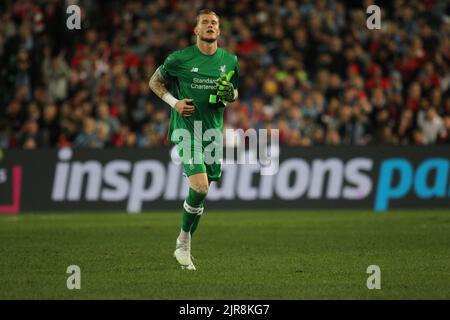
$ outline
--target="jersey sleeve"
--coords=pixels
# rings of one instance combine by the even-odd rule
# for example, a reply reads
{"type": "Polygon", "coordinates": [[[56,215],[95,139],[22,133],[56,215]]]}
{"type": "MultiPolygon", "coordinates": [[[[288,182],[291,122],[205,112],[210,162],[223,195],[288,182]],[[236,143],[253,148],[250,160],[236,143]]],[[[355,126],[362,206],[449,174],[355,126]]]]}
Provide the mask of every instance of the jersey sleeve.
{"type": "Polygon", "coordinates": [[[235,63],[234,74],[232,78],[231,77],[231,82],[236,90],[238,87],[238,82],[240,69],[238,60],[237,56],[233,56],[235,57],[235,63]]]}
{"type": "Polygon", "coordinates": [[[169,55],[165,60],[163,64],[159,68],[161,75],[165,78],[175,77],[177,73],[179,64],[179,58],[176,52],[174,52],[169,55]]]}

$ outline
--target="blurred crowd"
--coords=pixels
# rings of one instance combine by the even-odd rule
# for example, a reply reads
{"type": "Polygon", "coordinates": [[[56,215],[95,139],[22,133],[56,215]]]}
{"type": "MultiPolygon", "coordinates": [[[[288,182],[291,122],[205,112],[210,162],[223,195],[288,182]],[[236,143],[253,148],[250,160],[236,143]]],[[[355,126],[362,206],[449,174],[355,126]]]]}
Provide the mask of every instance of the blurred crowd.
{"type": "Polygon", "coordinates": [[[146,147],[168,144],[167,133],[170,108],[149,90],[148,79],[169,53],[194,43],[193,29],[197,11],[208,7],[219,14],[222,32],[219,45],[238,55],[241,69],[238,101],[228,106],[225,115],[225,128],[279,128],[281,144],[295,146],[320,145],[365,145],[374,144],[421,145],[450,143],[450,3],[443,0],[411,0],[375,1],[381,8],[381,30],[368,30],[366,9],[373,1],[306,0],[300,1],[263,0],[207,1],[199,0],[115,1],[6,0],[0,2],[0,148],[85,147],[146,147]],[[66,7],[76,3],[81,9],[81,30],[69,30],[66,26],[66,7]]]}

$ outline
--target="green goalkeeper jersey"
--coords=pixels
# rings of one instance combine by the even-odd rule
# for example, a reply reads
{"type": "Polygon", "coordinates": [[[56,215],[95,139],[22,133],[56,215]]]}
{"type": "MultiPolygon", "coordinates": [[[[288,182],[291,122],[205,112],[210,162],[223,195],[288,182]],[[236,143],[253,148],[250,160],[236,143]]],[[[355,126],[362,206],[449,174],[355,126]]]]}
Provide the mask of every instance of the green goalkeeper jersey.
{"type": "Polygon", "coordinates": [[[193,136],[194,130],[194,121],[201,121],[203,133],[209,129],[214,128],[222,132],[223,124],[223,116],[224,108],[218,107],[209,103],[209,96],[217,94],[216,83],[222,74],[227,74],[231,69],[235,71],[231,81],[236,89],[239,72],[239,68],[237,56],[231,54],[222,48],[218,48],[214,54],[210,55],[203,54],[195,44],[182,50],[176,51],[169,55],[160,68],[160,73],[165,79],[170,80],[171,86],[170,91],[179,100],[186,98],[193,99],[191,103],[195,108],[195,112],[189,117],[185,117],[176,112],[172,107],[168,138],[174,142],[171,138],[173,130],[180,128],[187,129],[193,136]]]}

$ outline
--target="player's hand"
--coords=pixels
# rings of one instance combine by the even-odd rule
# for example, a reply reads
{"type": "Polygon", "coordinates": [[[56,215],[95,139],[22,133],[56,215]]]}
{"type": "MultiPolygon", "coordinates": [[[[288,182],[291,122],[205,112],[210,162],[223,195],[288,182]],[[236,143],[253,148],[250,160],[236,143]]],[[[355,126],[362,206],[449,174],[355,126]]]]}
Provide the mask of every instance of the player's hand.
{"type": "Polygon", "coordinates": [[[180,100],[175,104],[175,108],[178,113],[183,116],[187,117],[191,116],[194,111],[195,111],[195,107],[191,105],[188,104],[188,103],[193,101],[193,99],[190,99],[186,98],[181,100],[180,100]]]}
{"type": "Polygon", "coordinates": [[[219,80],[217,86],[217,95],[219,99],[219,101],[232,102],[235,100],[235,89],[233,85],[230,81],[233,75],[234,75],[234,71],[232,69],[227,75],[223,75],[219,80]]]}

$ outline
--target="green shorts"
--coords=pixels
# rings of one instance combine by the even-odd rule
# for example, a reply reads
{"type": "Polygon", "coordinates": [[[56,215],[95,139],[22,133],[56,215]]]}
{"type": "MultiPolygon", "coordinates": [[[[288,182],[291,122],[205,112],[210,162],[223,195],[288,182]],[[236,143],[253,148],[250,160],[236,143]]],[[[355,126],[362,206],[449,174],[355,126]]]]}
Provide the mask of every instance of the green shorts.
{"type": "MultiPolygon", "coordinates": [[[[191,154],[190,158],[185,161],[182,161],[184,175],[188,177],[195,174],[202,173],[206,173],[209,181],[218,181],[221,177],[222,170],[221,169],[221,162],[216,162],[208,163],[205,159],[204,153],[204,149],[200,150],[195,150],[191,149],[191,154]]],[[[181,159],[183,159],[183,149],[177,144],[178,153],[181,159]]]]}

